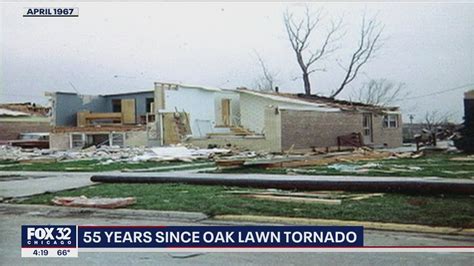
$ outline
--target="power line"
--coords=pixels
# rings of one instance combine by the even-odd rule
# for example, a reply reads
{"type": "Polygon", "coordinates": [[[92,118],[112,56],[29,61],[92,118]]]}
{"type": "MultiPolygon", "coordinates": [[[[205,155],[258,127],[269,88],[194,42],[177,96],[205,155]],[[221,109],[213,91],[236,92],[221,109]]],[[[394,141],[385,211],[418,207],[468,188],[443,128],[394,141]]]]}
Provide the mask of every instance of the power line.
{"type": "Polygon", "coordinates": [[[444,90],[442,90],[431,93],[428,94],[411,97],[404,98],[395,100],[395,102],[407,100],[411,100],[421,98],[437,95],[442,94],[447,92],[456,90],[463,89],[470,86],[474,86],[474,83],[470,83],[464,85],[448,89],[444,90]]]}
{"type": "Polygon", "coordinates": [[[76,93],[79,94],[81,94],[79,92],[73,84],[72,82],[68,81],[68,82],[76,93]]]}

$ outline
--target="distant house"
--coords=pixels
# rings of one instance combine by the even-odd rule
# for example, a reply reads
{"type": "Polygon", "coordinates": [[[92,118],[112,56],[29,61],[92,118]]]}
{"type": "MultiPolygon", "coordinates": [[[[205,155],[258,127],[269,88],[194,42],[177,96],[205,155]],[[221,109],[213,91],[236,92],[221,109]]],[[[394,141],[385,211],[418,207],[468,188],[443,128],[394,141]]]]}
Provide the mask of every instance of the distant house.
{"type": "Polygon", "coordinates": [[[50,131],[49,120],[47,114],[50,109],[31,103],[10,103],[6,104],[0,104],[0,141],[19,139],[22,134],[27,133],[46,133],[50,131]]]}
{"type": "Polygon", "coordinates": [[[401,116],[398,107],[387,108],[335,100],[323,97],[294,94],[256,92],[245,89],[229,90],[201,86],[156,82],[153,90],[143,92],[89,96],[61,92],[49,93],[53,107],[51,120],[52,124],[51,147],[57,149],[66,149],[92,145],[155,146],[187,143],[202,147],[215,146],[233,146],[243,149],[279,152],[290,149],[297,150],[307,150],[317,148],[334,147],[338,145],[338,137],[354,133],[359,134],[364,145],[392,147],[400,146],[402,142],[401,116]]]}

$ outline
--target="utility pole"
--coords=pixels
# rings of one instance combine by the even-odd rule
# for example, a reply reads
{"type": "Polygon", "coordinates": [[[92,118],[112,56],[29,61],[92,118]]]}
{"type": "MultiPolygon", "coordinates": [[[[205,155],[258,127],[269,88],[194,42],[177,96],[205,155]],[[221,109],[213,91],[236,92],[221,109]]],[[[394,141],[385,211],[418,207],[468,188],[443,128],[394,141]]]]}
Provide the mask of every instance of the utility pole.
{"type": "Polygon", "coordinates": [[[410,124],[409,132],[410,136],[410,139],[413,139],[414,138],[413,133],[413,122],[414,116],[413,114],[409,114],[410,124]]]}

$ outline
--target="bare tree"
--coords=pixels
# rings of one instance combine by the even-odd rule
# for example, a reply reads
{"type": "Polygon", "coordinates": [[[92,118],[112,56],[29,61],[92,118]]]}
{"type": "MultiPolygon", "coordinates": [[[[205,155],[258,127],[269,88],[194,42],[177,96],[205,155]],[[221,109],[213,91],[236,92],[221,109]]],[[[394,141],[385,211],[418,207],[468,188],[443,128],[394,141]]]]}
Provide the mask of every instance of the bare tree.
{"type": "Polygon", "coordinates": [[[426,112],[425,114],[423,123],[425,124],[425,128],[429,131],[433,133],[436,132],[437,128],[444,127],[450,124],[449,121],[451,118],[451,113],[441,113],[435,110],[436,111],[426,112]]]}
{"type": "Polygon", "coordinates": [[[366,18],[366,14],[364,14],[362,18],[362,23],[360,32],[359,41],[358,45],[356,49],[353,53],[347,67],[341,66],[346,72],[346,74],[342,82],[338,88],[330,97],[333,98],[335,97],[344,90],[344,88],[356,78],[361,68],[374,56],[375,52],[381,48],[382,43],[380,38],[384,28],[382,24],[378,22],[375,16],[369,19],[366,18]]]}
{"type": "Polygon", "coordinates": [[[278,72],[270,70],[265,62],[259,54],[259,53],[255,51],[256,56],[262,71],[262,75],[256,80],[255,84],[257,89],[261,91],[273,91],[275,87],[276,79],[277,75],[278,77],[278,72]]]}
{"type": "Polygon", "coordinates": [[[409,95],[405,90],[405,84],[400,82],[401,83],[396,83],[385,79],[381,79],[375,80],[373,79],[366,83],[359,89],[357,94],[356,99],[360,102],[373,105],[386,106],[392,104],[397,101],[409,95]]]}
{"type": "Polygon", "coordinates": [[[301,68],[305,94],[310,96],[311,92],[310,75],[316,71],[321,70],[313,67],[316,62],[338,49],[339,48],[333,44],[341,36],[337,36],[337,33],[340,29],[342,25],[342,17],[337,21],[331,21],[330,26],[324,38],[322,43],[318,49],[314,50],[310,49],[310,38],[312,34],[320,25],[323,19],[322,16],[322,9],[320,9],[315,12],[311,12],[307,5],[305,7],[305,11],[304,16],[300,19],[294,17],[294,14],[286,10],[283,18],[289,41],[290,41],[292,48],[295,53],[298,64],[301,68]]]}

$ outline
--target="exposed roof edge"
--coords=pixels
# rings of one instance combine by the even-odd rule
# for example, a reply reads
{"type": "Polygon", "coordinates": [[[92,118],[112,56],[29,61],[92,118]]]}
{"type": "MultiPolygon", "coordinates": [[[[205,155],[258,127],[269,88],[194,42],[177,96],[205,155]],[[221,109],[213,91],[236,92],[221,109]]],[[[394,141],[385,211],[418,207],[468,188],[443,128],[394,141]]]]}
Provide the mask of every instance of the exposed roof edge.
{"type": "Polygon", "coordinates": [[[340,112],[340,108],[337,108],[331,107],[325,104],[313,103],[302,100],[289,98],[287,97],[271,94],[269,94],[261,93],[245,89],[238,89],[237,92],[250,94],[256,96],[266,98],[277,101],[282,102],[298,104],[306,106],[316,107],[330,109],[336,109],[340,112]]]}
{"type": "Polygon", "coordinates": [[[217,91],[221,91],[225,90],[220,88],[214,87],[204,86],[198,85],[188,84],[173,82],[154,82],[155,86],[163,84],[164,85],[172,85],[177,86],[183,88],[202,89],[200,90],[212,91],[216,92],[217,91]]]}
{"type": "Polygon", "coordinates": [[[399,107],[388,107],[366,104],[355,102],[351,102],[343,100],[336,100],[325,97],[316,96],[314,95],[308,96],[300,94],[280,93],[271,93],[254,91],[244,88],[240,88],[236,90],[238,92],[250,94],[260,97],[268,98],[277,101],[289,103],[294,103],[309,106],[317,106],[321,108],[333,108],[339,109],[345,111],[365,111],[388,112],[399,112],[399,107]]]}
{"type": "Polygon", "coordinates": [[[85,94],[73,92],[53,91],[55,92],[45,92],[45,96],[50,97],[56,94],[79,95],[77,96],[101,96],[105,97],[116,96],[131,94],[137,94],[152,93],[155,91],[152,89],[148,90],[134,91],[115,93],[107,94],[85,94]]]}
{"type": "Polygon", "coordinates": [[[342,111],[338,108],[324,107],[317,107],[306,106],[302,107],[279,107],[278,109],[282,110],[297,111],[316,111],[333,112],[340,112],[342,111]]]}

